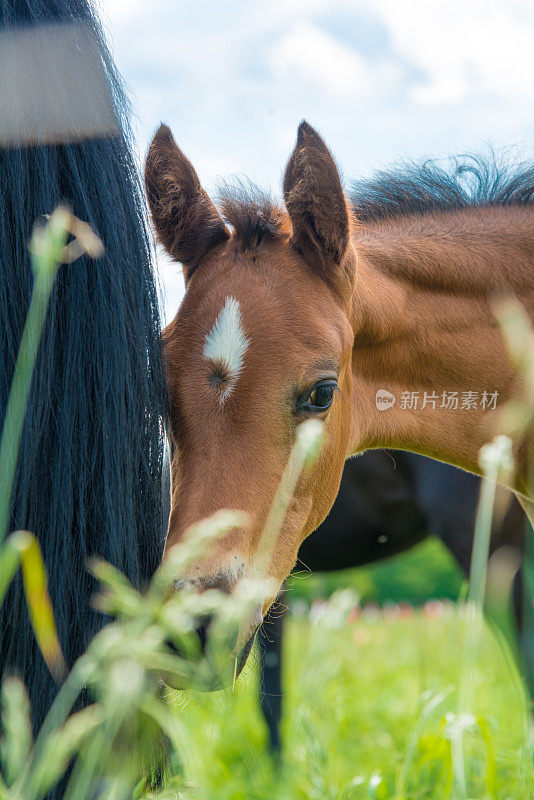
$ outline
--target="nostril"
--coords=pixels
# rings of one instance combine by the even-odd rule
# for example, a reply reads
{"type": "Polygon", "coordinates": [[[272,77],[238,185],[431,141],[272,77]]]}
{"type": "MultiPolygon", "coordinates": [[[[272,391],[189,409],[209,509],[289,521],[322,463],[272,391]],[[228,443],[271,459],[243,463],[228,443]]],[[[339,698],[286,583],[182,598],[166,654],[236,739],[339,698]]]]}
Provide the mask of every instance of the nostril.
{"type": "MultiPolygon", "coordinates": [[[[197,627],[195,629],[195,633],[197,638],[199,649],[201,654],[204,655],[206,651],[209,635],[209,628],[213,621],[213,615],[205,615],[199,618],[197,627]]],[[[184,658],[188,649],[182,649],[178,646],[169,638],[165,640],[165,645],[172,654],[184,658]]]]}
{"type": "Polygon", "coordinates": [[[172,640],[168,639],[166,639],[165,644],[166,648],[171,651],[173,655],[179,656],[183,656],[183,652],[176,646],[172,640]]]}
{"type": "Polygon", "coordinates": [[[206,615],[200,619],[199,623],[196,629],[196,633],[198,638],[199,643],[201,652],[204,656],[206,650],[209,634],[209,629],[213,619],[212,615],[206,615]]]}

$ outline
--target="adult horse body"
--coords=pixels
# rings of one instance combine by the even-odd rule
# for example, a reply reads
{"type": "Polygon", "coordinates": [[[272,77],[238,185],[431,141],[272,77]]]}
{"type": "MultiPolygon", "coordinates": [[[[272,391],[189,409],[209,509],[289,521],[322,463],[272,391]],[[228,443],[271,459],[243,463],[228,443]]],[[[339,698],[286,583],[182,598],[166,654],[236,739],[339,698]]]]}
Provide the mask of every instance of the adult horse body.
{"type": "MultiPolygon", "coordinates": [[[[138,177],[131,154],[126,101],[122,85],[103,40],[98,22],[87,0],[0,0],[2,47],[13,35],[39,36],[57,30],[56,44],[64,41],[67,27],[73,35],[66,38],[80,49],[92,41],[115,118],[115,131],[105,136],[73,136],[64,88],[72,82],[90,82],[91,75],[46,74],[46,88],[57,101],[57,116],[48,118],[56,132],[59,118],[67,125],[54,143],[39,140],[43,128],[37,109],[29,115],[26,96],[20,97],[20,117],[26,119],[17,142],[0,149],[0,426],[3,419],[17,351],[29,303],[32,281],[28,243],[34,223],[63,201],[98,233],[106,249],[97,261],[84,257],[59,269],[41,342],[27,412],[10,512],[9,529],[29,529],[38,537],[46,565],[60,640],[69,668],[105,620],[91,605],[96,586],[87,569],[87,557],[99,556],[118,566],[137,585],[143,584],[160,562],[164,539],[161,504],[162,428],[164,389],[157,297],[151,266],[138,177]]],[[[34,640],[20,579],[15,580],[0,611],[0,674],[17,672],[29,689],[34,726],[39,726],[57,690],[34,640]]],[[[39,53],[28,63],[19,63],[20,72],[30,70],[39,53]]],[[[86,122],[92,109],[82,109],[86,122]]]]}
{"type": "MultiPolygon", "coordinates": [[[[155,227],[167,251],[184,265],[187,291],[177,315],[164,332],[164,339],[174,453],[172,463],[172,506],[166,548],[180,541],[187,526],[222,507],[241,508],[249,515],[249,526],[226,535],[189,574],[186,583],[201,590],[214,585],[231,591],[242,578],[267,578],[278,586],[294,565],[300,544],[323,521],[337,493],[345,458],[368,449],[388,447],[416,452],[478,473],[478,450],[498,432],[499,409],[486,400],[497,397],[500,407],[522,388],[522,380],[510,364],[491,302],[497,292],[519,296],[532,317],[534,310],[534,171],[530,169],[508,177],[483,165],[471,168],[476,187],[470,195],[459,179],[430,166],[407,176],[386,176],[357,190],[352,214],[330,152],[316,132],[303,121],[283,178],[286,212],[256,197],[226,198],[221,208],[232,232],[201,187],[193,167],[177,147],[168,128],[162,125],[151,144],[146,163],[147,190],[155,227]],[[256,553],[268,513],[300,422],[312,416],[325,420],[325,443],[317,463],[301,477],[269,559],[258,571],[256,553]],[[482,399],[480,403],[449,403],[449,397],[482,399]],[[397,400],[383,411],[383,393],[397,400]],[[417,396],[422,399],[417,408],[402,400],[417,396]]],[[[511,488],[524,493],[527,467],[522,443],[516,443],[519,468],[511,488]]],[[[253,627],[257,625],[275,597],[266,595],[253,627]]]]}

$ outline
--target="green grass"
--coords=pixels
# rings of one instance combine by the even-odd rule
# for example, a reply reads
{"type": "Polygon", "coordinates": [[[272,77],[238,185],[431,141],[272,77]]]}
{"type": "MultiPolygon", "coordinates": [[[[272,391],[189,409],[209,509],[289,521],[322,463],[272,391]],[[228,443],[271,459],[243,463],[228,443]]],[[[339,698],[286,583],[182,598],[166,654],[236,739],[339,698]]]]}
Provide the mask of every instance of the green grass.
{"type": "MultiPolygon", "coordinates": [[[[190,739],[185,754],[187,798],[230,800],[259,798],[267,800],[389,798],[442,800],[454,797],[453,772],[447,716],[457,711],[457,687],[460,681],[463,625],[456,611],[438,619],[428,619],[419,611],[409,619],[359,620],[336,629],[302,618],[289,620],[284,657],[285,711],[283,728],[284,760],[277,769],[266,754],[266,731],[258,709],[257,674],[254,655],[235,689],[210,695],[176,694],[176,709],[190,739]]],[[[470,698],[473,727],[466,735],[467,797],[530,800],[534,797],[534,768],[528,744],[528,722],[525,697],[515,669],[491,631],[486,628],[470,698]]]]}

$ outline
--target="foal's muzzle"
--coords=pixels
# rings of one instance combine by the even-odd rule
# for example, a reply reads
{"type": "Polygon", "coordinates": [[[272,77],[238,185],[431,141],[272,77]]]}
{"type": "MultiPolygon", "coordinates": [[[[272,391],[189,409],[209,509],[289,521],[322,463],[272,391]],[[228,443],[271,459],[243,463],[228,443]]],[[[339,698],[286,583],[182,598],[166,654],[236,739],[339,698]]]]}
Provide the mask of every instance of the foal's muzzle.
{"type": "MultiPolygon", "coordinates": [[[[173,688],[182,689],[189,688],[204,692],[221,690],[230,686],[233,680],[239,676],[245,665],[254,643],[256,633],[259,626],[255,626],[252,630],[244,644],[232,654],[229,648],[228,653],[228,669],[224,669],[220,672],[212,667],[212,674],[208,681],[200,679],[198,685],[194,680],[191,686],[177,686],[173,688]]],[[[202,658],[208,666],[211,660],[209,644],[211,626],[216,624],[215,618],[211,615],[206,615],[199,619],[195,632],[198,643],[198,654],[194,662],[199,664],[199,673],[202,658]]],[[[169,638],[164,644],[172,654],[182,658],[186,657],[185,653],[169,638]]]]}

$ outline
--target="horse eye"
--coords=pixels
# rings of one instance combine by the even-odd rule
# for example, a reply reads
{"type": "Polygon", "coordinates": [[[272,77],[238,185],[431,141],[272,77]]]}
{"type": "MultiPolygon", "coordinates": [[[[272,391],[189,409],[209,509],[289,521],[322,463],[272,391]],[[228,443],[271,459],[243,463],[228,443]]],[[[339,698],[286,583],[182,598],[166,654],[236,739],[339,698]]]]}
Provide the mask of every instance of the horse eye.
{"type": "Polygon", "coordinates": [[[299,411],[317,413],[322,412],[329,408],[332,402],[335,391],[337,387],[337,383],[332,380],[319,382],[305,395],[299,400],[297,407],[299,411]]]}

